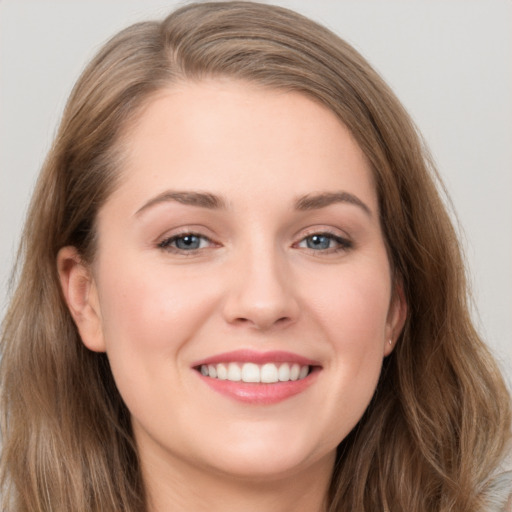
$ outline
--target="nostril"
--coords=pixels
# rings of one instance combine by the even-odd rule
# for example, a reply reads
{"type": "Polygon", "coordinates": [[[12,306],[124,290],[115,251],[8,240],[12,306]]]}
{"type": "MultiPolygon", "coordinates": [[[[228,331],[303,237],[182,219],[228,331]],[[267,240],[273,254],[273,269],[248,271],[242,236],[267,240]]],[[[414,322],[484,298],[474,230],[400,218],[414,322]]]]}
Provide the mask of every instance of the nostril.
{"type": "Polygon", "coordinates": [[[245,325],[250,325],[257,329],[262,330],[266,330],[276,326],[283,326],[292,321],[292,320],[289,316],[285,316],[279,317],[277,319],[271,316],[266,317],[254,315],[253,318],[241,317],[235,318],[233,321],[234,324],[245,325]]]}

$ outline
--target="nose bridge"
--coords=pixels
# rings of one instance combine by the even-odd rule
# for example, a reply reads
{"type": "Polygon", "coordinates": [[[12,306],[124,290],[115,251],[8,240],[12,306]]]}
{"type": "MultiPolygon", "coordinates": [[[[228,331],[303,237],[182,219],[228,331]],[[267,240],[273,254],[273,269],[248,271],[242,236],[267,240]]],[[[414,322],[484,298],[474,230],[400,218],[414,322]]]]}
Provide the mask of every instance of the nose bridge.
{"type": "Polygon", "coordinates": [[[278,324],[288,323],[296,319],[298,308],[291,280],[289,264],[285,252],[272,240],[265,237],[255,237],[238,251],[236,257],[237,261],[233,273],[225,309],[226,319],[231,323],[244,323],[260,329],[266,329],[278,324]]]}

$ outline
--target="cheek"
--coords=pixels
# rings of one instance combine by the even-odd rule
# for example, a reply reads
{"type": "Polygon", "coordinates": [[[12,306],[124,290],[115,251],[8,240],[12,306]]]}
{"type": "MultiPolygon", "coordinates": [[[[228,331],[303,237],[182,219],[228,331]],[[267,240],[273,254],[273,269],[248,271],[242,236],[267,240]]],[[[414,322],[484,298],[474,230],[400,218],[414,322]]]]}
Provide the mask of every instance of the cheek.
{"type": "Polygon", "coordinates": [[[340,351],[364,351],[373,347],[382,347],[382,343],[385,337],[391,292],[391,282],[387,265],[375,265],[369,268],[361,268],[347,267],[323,280],[325,286],[320,291],[319,287],[311,293],[316,297],[314,305],[319,322],[326,330],[328,336],[335,345],[339,346],[340,351]]]}
{"type": "MultiPolygon", "coordinates": [[[[140,416],[156,398],[156,390],[175,388],[177,384],[185,382],[183,373],[189,366],[181,364],[186,357],[188,343],[200,327],[210,316],[215,303],[213,287],[206,280],[205,287],[198,287],[197,282],[182,269],[173,272],[169,266],[158,264],[141,267],[140,260],[125,257],[115,262],[104,259],[100,268],[100,302],[103,332],[107,354],[118,389],[131,412],[140,416]]],[[[170,405],[176,397],[170,397],[170,405]]],[[[155,410],[162,409],[155,406],[155,410]]]]}
{"type": "Polygon", "coordinates": [[[211,314],[212,305],[215,301],[210,287],[203,289],[183,271],[171,272],[169,267],[145,264],[143,271],[139,262],[125,258],[114,266],[105,264],[102,270],[112,270],[102,274],[100,299],[103,332],[108,359],[118,389],[133,417],[168,424],[168,411],[182,410],[179,394],[162,394],[162,390],[171,390],[181,386],[184,391],[190,383],[185,374],[189,369],[186,360],[189,342],[201,326],[211,314]]]}
{"type": "Polygon", "coordinates": [[[180,340],[186,340],[201,318],[206,316],[212,302],[208,296],[208,287],[198,287],[184,273],[174,272],[156,266],[152,267],[145,266],[143,270],[138,265],[125,261],[115,267],[115,272],[110,273],[104,272],[102,291],[100,298],[104,333],[108,350],[120,345],[135,351],[143,350],[147,353],[154,350],[163,351],[168,350],[174,352],[179,349],[180,340]]]}
{"type": "Polygon", "coordinates": [[[333,436],[343,438],[359,420],[374,394],[381,370],[384,353],[387,320],[391,289],[387,273],[379,271],[378,270],[352,271],[339,274],[325,281],[328,285],[317,299],[314,308],[315,323],[322,329],[323,337],[328,340],[332,353],[327,370],[329,374],[333,400],[327,414],[338,419],[331,424],[342,426],[344,432],[334,432],[333,436]]]}

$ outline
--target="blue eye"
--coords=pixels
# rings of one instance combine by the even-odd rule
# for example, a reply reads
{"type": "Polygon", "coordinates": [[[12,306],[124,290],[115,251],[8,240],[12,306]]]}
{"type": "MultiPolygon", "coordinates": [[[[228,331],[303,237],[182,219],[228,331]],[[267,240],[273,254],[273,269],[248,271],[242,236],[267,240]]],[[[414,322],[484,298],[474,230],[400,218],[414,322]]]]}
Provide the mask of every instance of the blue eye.
{"type": "Polygon", "coordinates": [[[327,249],[331,247],[332,240],[330,237],[323,235],[313,235],[306,238],[306,244],[308,248],[313,249],[323,250],[327,249]]]}
{"type": "Polygon", "coordinates": [[[184,235],[186,236],[179,237],[174,240],[174,242],[177,248],[183,250],[192,250],[200,248],[201,242],[200,236],[192,235],[184,235]]]}
{"type": "Polygon", "coordinates": [[[316,251],[334,251],[348,249],[352,247],[351,242],[343,238],[327,233],[318,233],[307,236],[299,242],[298,247],[305,248],[316,251]]]}
{"type": "Polygon", "coordinates": [[[157,245],[161,248],[173,250],[178,251],[194,251],[208,246],[210,242],[209,239],[203,236],[190,233],[185,233],[179,235],[173,236],[164,240],[157,245]]]}

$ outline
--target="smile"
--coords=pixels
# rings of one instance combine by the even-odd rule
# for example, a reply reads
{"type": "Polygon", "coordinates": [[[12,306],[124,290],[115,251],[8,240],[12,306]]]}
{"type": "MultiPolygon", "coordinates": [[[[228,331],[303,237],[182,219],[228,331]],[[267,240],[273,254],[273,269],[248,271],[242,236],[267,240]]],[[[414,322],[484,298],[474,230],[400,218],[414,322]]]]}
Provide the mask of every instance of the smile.
{"type": "Polygon", "coordinates": [[[230,362],[232,363],[206,364],[201,365],[199,370],[203,376],[221,380],[226,380],[234,382],[257,383],[275,383],[301,380],[305,378],[309,375],[311,369],[309,365],[301,365],[297,363],[267,363],[260,365],[250,362],[240,363],[230,362]]]}
{"type": "Polygon", "coordinates": [[[247,404],[260,405],[267,405],[276,404],[304,392],[315,383],[322,369],[320,362],[293,353],[281,351],[261,352],[249,350],[239,350],[216,355],[196,362],[192,366],[201,381],[214,391],[233,400],[247,404]]]}

